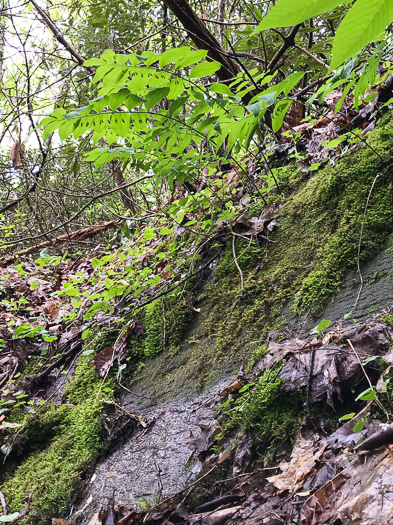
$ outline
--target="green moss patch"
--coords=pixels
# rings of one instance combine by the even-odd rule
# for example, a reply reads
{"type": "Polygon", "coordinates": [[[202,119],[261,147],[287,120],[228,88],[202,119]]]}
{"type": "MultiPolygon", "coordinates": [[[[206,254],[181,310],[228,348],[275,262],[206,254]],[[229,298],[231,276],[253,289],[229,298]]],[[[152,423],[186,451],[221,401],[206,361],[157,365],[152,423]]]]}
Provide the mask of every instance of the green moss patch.
{"type": "Polygon", "coordinates": [[[91,358],[81,356],[74,377],[69,383],[66,390],[67,403],[57,408],[53,404],[29,418],[26,423],[25,436],[30,446],[28,455],[5,480],[2,487],[9,509],[13,511],[21,510],[31,492],[32,496],[30,511],[24,523],[42,524],[44,517],[50,518],[57,516],[66,510],[71,500],[74,491],[81,484],[81,476],[87,466],[97,458],[101,447],[101,416],[103,409],[100,393],[101,381],[94,368],[90,367],[91,358]]]}
{"type": "Polygon", "coordinates": [[[388,120],[366,136],[367,140],[377,153],[362,144],[356,150],[338,160],[335,166],[324,169],[305,182],[298,182],[297,189],[286,199],[278,216],[279,224],[271,236],[275,243],[250,243],[242,239],[236,241],[237,258],[244,275],[244,291],[240,295],[240,276],[232,257],[232,247],[229,242],[224,257],[217,270],[214,282],[209,291],[212,303],[209,330],[217,335],[217,349],[223,353],[249,350],[250,345],[259,345],[269,330],[278,328],[285,323],[287,315],[297,315],[309,310],[317,318],[334,294],[339,290],[344,277],[348,270],[356,268],[359,243],[366,204],[374,178],[378,175],[371,194],[365,218],[360,249],[360,264],[374,257],[384,246],[387,238],[393,231],[393,193],[390,182],[391,149],[393,144],[392,136],[385,131],[392,125],[388,120]],[[235,302],[233,313],[228,315],[230,308],[235,302]],[[288,304],[292,305],[290,314],[287,309],[288,304]]]}

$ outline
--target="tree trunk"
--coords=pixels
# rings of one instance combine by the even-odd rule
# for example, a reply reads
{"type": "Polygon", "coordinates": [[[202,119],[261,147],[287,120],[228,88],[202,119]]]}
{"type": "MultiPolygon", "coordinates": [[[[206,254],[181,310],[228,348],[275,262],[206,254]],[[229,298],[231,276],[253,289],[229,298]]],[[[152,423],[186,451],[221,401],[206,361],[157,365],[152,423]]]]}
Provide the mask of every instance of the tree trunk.
{"type": "MultiPolygon", "coordinates": [[[[113,179],[117,187],[126,186],[126,181],[122,172],[119,161],[113,160],[110,164],[110,168],[113,174],[113,179]]],[[[119,189],[122,201],[124,206],[130,211],[133,217],[136,213],[136,208],[130,193],[127,187],[123,187],[125,188],[119,189]]]]}
{"type": "Polygon", "coordinates": [[[217,73],[217,75],[221,81],[233,79],[239,71],[237,64],[228,57],[218,41],[215,37],[206,27],[193,10],[187,0],[164,0],[164,2],[182,24],[186,31],[189,37],[199,49],[206,49],[210,58],[222,64],[222,66],[217,73]]]}

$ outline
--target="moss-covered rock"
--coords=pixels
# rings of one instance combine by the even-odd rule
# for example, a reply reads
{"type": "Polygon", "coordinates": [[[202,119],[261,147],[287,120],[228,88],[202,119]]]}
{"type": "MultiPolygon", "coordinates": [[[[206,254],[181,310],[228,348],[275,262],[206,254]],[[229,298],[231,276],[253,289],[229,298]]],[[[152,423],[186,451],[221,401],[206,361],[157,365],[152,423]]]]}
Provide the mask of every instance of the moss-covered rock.
{"type": "MultiPolygon", "coordinates": [[[[44,407],[35,414],[25,418],[24,436],[29,446],[22,458],[17,461],[14,471],[7,474],[2,486],[9,508],[16,512],[22,508],[32,493],[29,515],[25,519],[26,524],[40,524],[66,510],[76,489],[81,483],[81,476],[85,470],[98,456],[101,446],[101,415],[103,411],[102,384],[95,369],[90,366],[92,357],[82,356],[79,361],[73,378],[68,382],[65,393],[65,403],[57,407],[52,404],[44,407]]],[[[109,383],[105,388],[111,389],[109,383]]]]}

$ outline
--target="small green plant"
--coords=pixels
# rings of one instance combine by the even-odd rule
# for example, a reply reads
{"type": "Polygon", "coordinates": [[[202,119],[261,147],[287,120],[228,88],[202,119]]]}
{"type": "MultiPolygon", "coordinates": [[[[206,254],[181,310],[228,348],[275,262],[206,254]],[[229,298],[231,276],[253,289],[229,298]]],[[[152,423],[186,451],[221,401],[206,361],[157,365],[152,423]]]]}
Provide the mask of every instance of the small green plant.
{"type": "Polygon", "coordinates": [[[356,327],[358,320],[354,318],[353,317],[354,310],[349,311],[351,312],[346,313],[343,317],[343,319],[347,321],[348,320],[352,320],[356,327]]]}
{"type": "Polygon", "coordinates": [[[333,321],[327,320],[322,320],[316,327],[315,326],[311,332],[311,335],[317,334],[318,336],[322,338],[323,335],[325,330],[331,326],[332,322],[333,321]]]}

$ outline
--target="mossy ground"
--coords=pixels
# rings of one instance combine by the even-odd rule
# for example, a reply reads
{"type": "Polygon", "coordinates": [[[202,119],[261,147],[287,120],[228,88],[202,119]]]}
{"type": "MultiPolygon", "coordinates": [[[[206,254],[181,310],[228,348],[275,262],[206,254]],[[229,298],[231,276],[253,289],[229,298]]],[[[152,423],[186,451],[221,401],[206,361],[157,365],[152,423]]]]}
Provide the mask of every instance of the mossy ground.
{"type": "Polygon", "coordinates": [[[255,241],[250,243],[242,239],[236,242],[237,259],[244,275],[244,291],[240,295],[240,277],[232,256],[232,246],[228,244],[225,255],[216,272],[214,282],[209,293],[212,301],[209,330],[217,335],[218,349],[224,353],[231,349],[243,350],[254,344],[258,345],[267,331],[285,324],[284,307],[291,303],[291,315],[297,315],[307,310],[316,316],[338,290],[347,271],[356,267],[358,251],[367,198],[374,180],[378,174],[369,202],[365,217],[360,248],[360,264],[370,259],[382,249],[393,230],[393,194],[390,167],[392,136],[385,131],[391,127],[391,121],[387,120],[366,137],[368,142],[378,154],[365,145],[359,146],[357,150],[337,161],[336,165],[320,171],[307,181],[297,182],[295,191],[284,202],[278,217],[280,221],[276,230],[271,236],[275,243],[264,243],[260,245],[255,241]],[[237,304],[231,316],[228,316],[228,305],[237,304]]]}
{"type": "Polygon", "coordinates": [[[284,393],[281,389],[282,380],[277,374],[280,368],[279,362],[276,369],[267,371],[260,376],[254,384],[225,409],[224,413],[221,439],[233,430],[238,428],[252,432],[255,452],[266,464],[271,464],[278,454],[290,450],[297,435],[298,429],[305,414],[305,399],[304,392],[284,393]]]}

